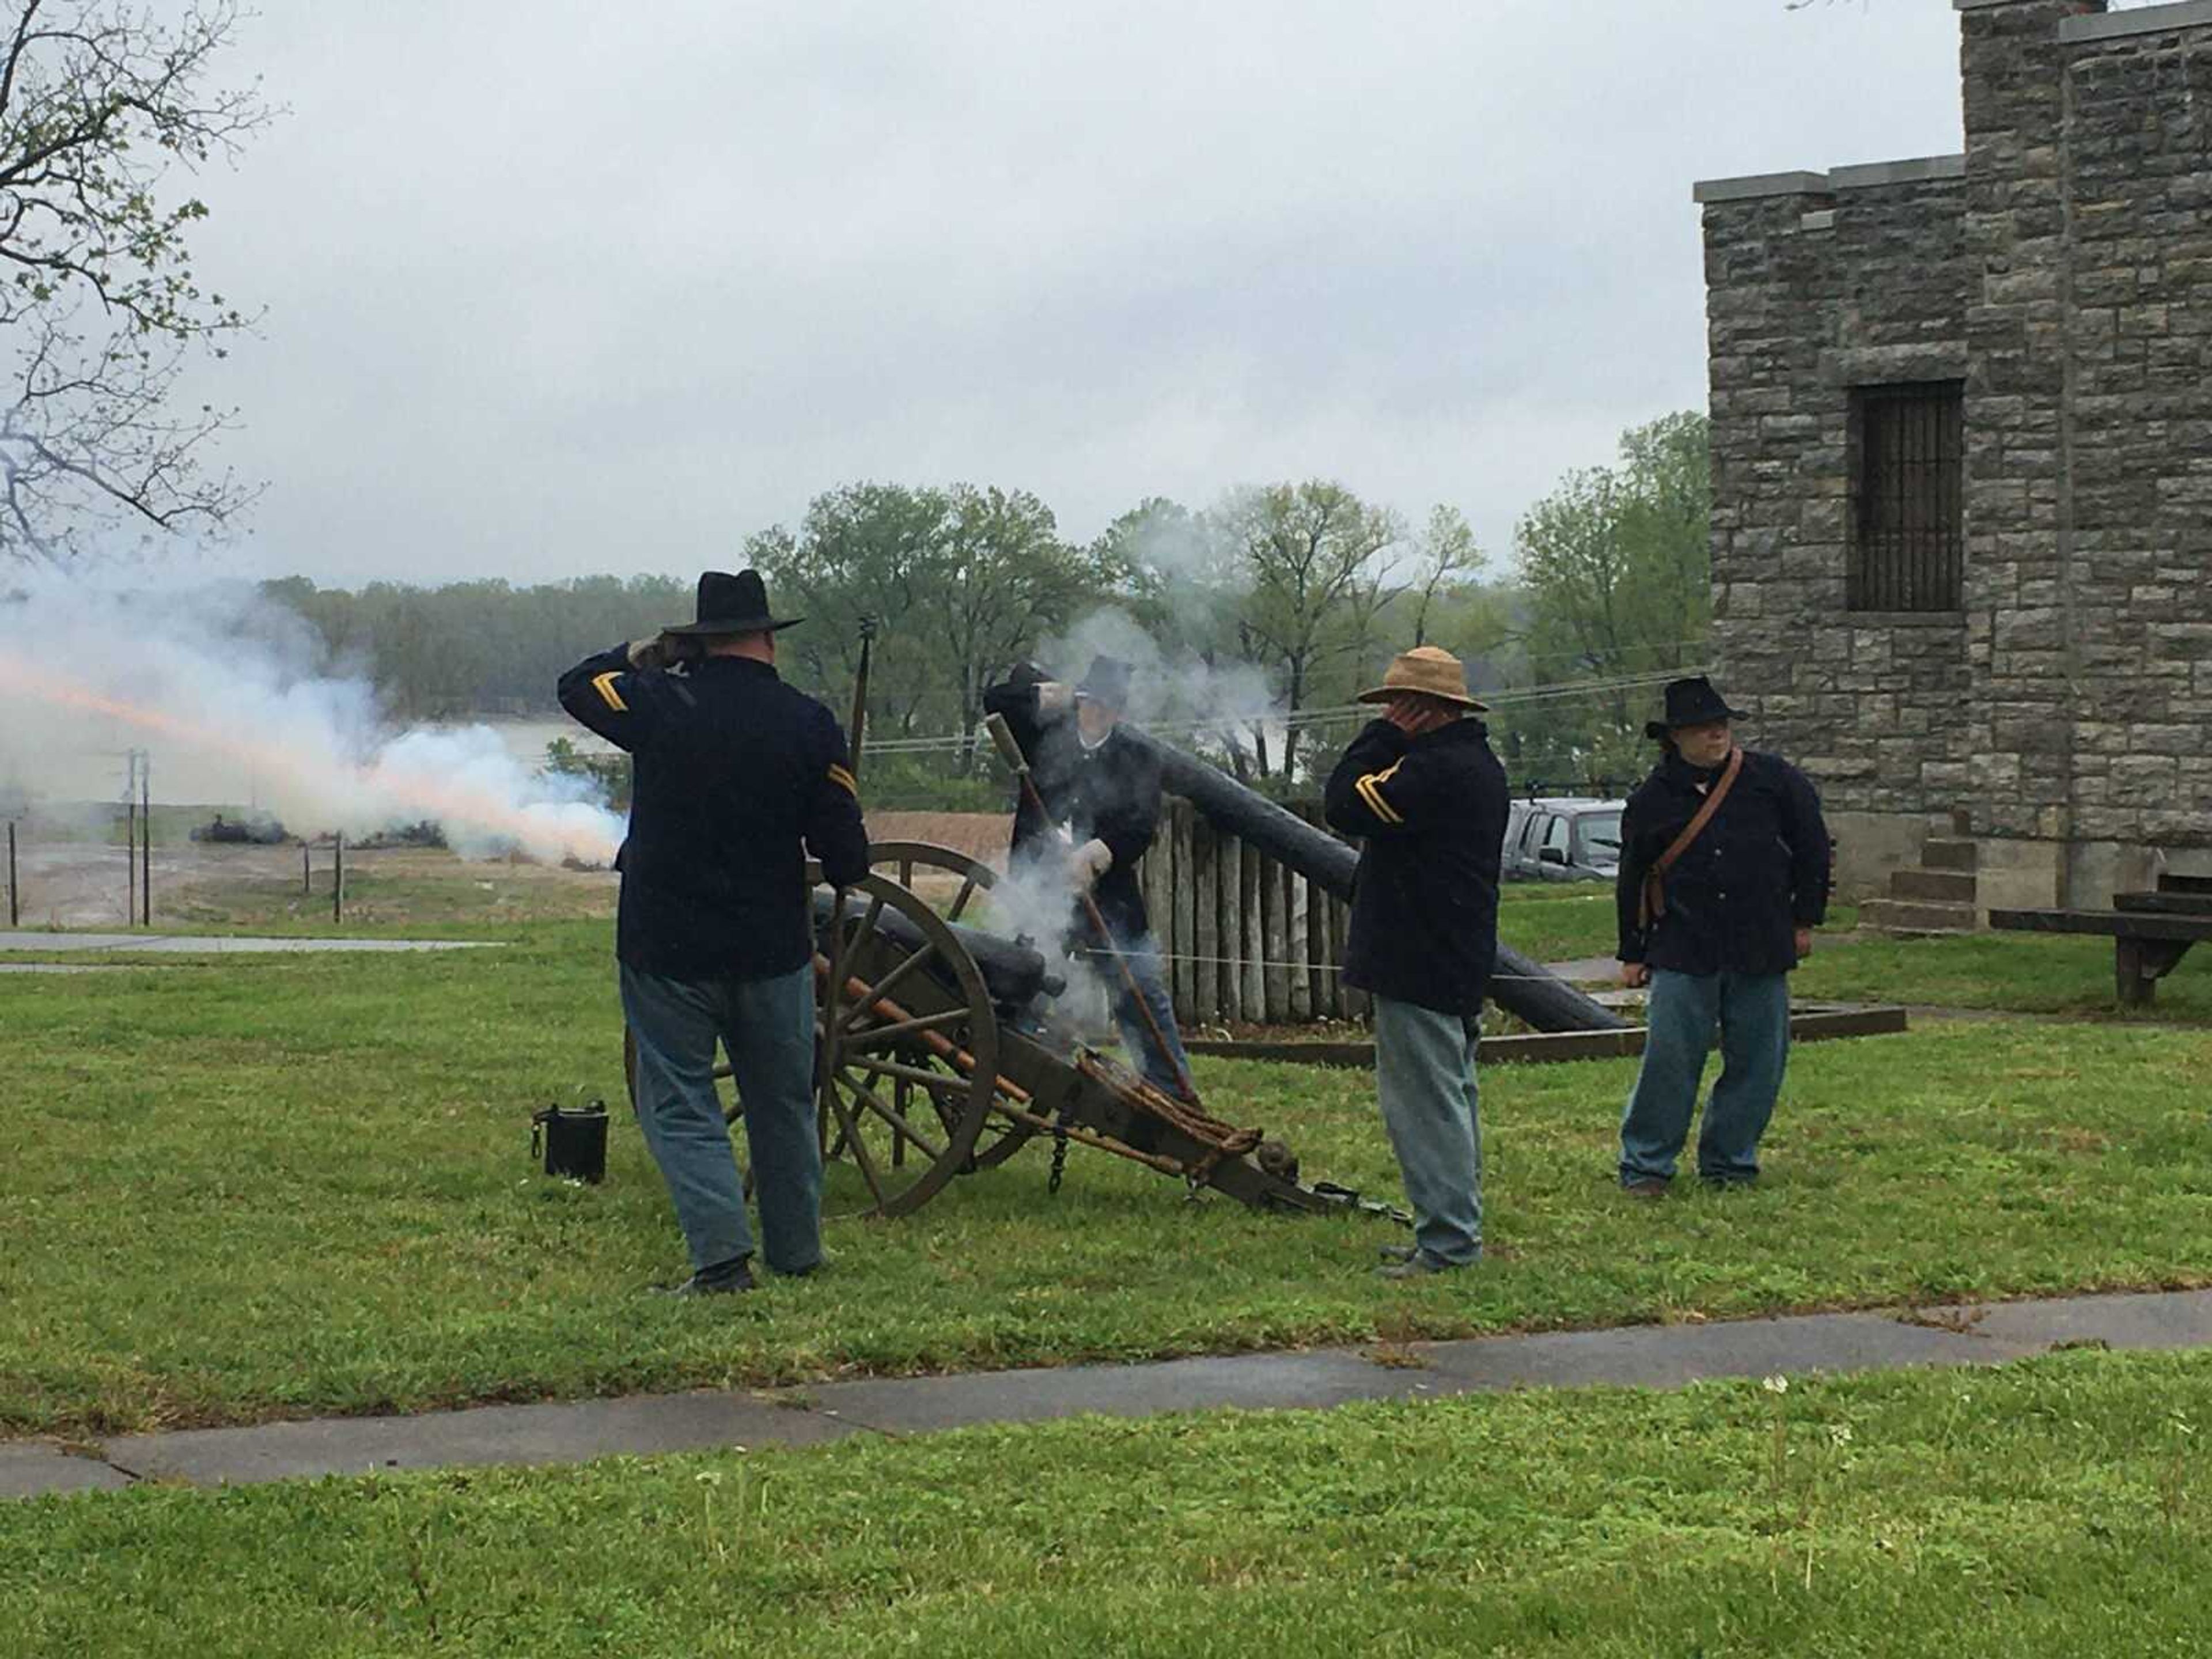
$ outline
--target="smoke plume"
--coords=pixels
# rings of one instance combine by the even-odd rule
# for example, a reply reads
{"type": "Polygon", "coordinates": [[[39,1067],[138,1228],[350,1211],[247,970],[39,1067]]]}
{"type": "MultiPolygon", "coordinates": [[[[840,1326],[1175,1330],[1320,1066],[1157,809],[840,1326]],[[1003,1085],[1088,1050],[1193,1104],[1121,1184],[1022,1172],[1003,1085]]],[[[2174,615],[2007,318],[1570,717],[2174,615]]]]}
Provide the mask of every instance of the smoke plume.
{"type": "Polygon", "coordinates": [[[544,860],[610,861],[623,834],[622,821],[597,801],[588,780],[539,774],[510,755],[489,727],[394,729],[365,675],[326,664],[319,637],[297,616],[261,599],[250,583],[152,576],[143,568],[109,566],[90,572],[26,571],[0,599],[0,793],[66,799],[91,757],[128,745],[148,751],[157,799],[215,805],[253,802],[301,835],[337,830],[354,838],[428,819],[441,823],[450,845],[469,857],[520,851],[544,860]]]}

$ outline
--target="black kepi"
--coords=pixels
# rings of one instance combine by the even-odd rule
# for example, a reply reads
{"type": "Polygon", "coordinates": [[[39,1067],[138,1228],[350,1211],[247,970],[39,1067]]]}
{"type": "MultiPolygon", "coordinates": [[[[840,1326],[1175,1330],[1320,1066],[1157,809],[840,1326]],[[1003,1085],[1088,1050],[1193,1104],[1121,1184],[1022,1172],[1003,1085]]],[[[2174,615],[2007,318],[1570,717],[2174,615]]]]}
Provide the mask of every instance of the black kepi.
{"type": "Polygon", "coordinates": [[[1745,718],[1743,712],[1730,708],[1707,677],[1699,676],[1672,681],[1664,687],[1664,719],[1646,723],[1646,735],[1654,739],[1665,738],[1673,729],[1745,718]]]}
{"type": "Polygon", "coordinates": [[[1083,678],[1075,688],[1079,696],[1117,710],[1127,707],[1133,672],[1130,663],[1103,655],[1096,655],[1083,678]]]}
{"type": "Polygon", "coordinates": [[[763,580],[756,570],[747,569],[733,574],[714,571],[704,572],[698,580],[696,604],[696,618],[691,623],[672,625],[662,630],[667,635],[721,635],[775,631],[793,625],[804,618],[776,618],[771,615],[763,580]]]}

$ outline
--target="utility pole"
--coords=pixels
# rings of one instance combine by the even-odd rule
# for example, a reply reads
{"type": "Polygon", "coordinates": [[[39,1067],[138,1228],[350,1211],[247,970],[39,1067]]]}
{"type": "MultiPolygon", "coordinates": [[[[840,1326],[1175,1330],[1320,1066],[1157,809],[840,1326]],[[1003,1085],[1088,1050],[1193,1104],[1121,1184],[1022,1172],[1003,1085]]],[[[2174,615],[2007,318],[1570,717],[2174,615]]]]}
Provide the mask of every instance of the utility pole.
{"type": "Polygon", "coordinates": [[[150,779],[150,753],[142,750],[139,757],[139,773],[141,793],[140,817],[142,839],[139,891],[142,905],[142,924],[149,929],[151,925],[150,852],[151,847],[150,779]]]}
{"type": "Polygon", "coordinates": [[[136,924],[138,910],[137,751],[134,749],[126,751],[127,768],[125,796],[126,812],[126,870],[127,889],[125,919],[126,927],[136,924]]]}

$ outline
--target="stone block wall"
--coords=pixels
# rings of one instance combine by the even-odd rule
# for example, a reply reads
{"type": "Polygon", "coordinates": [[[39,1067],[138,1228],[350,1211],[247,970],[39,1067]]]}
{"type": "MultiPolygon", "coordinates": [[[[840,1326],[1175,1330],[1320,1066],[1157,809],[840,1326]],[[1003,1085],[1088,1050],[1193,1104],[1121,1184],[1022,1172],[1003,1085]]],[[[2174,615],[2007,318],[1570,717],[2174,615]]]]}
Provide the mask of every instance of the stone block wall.
{"type": "Polygon", "coordinates": [[[2024,844],[1996,860],[2016,902],[2094,902],[2165,855],[2179,868],[2212,865],[2212,0],[2106,13],[2101,0],[1954,0],[1961,15],[1964,155],[1703,185],[1711,362],[1716,652],[1728,689],[1758,714],[1753,739],[1790,752],[1818,777],[1831,806],[1887,848],[1883,825],[1967,808],[1977,834],[2024,844]],[[1965,592],[1960,612],[1899,617],[1845,611],[1855,482],[1851,387],[1939,379],[1965,383],[1965,592]]]}
{"type": "Polygon", "coordinates": [[[1745,194],[1708,194],[1705,208],[1712,448],[1715,650],[1729,694],[1752,705],[1752,740],[1791,756],[1820,781],[1826,802],[1838,811],[1919,813],[1944,807],[1965,789],[1970,754],[1964,699],[1969,684],[1960,616],[1849,612],[1845,599],[1856,479],[1851,418],[1854,386],[1963,378],[1966,362],[1962,321],[1969,274],[1962,241],[1961,185],[1955,157],[1740,183],[1745,194]]]}

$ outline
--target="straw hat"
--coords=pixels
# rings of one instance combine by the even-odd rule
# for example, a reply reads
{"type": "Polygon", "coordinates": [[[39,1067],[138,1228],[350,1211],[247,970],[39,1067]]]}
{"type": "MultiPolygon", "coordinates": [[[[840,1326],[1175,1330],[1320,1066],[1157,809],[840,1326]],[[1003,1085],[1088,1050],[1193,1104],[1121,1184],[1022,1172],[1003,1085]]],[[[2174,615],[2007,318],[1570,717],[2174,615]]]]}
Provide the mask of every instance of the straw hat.
{"type": "Polygon", "coordinates": [[[1475,712],[1486,712],[1488,706],[1474,699],[1468,690],[1462,663],[1451,653],[1437,647],[1423,646],[1401,653],[1392,661],[1381,686],[1360,692],[1357,700],[1364,703],[1383,702],[1398,695],[1419,694],[1434,697],[1475,712]]]}

